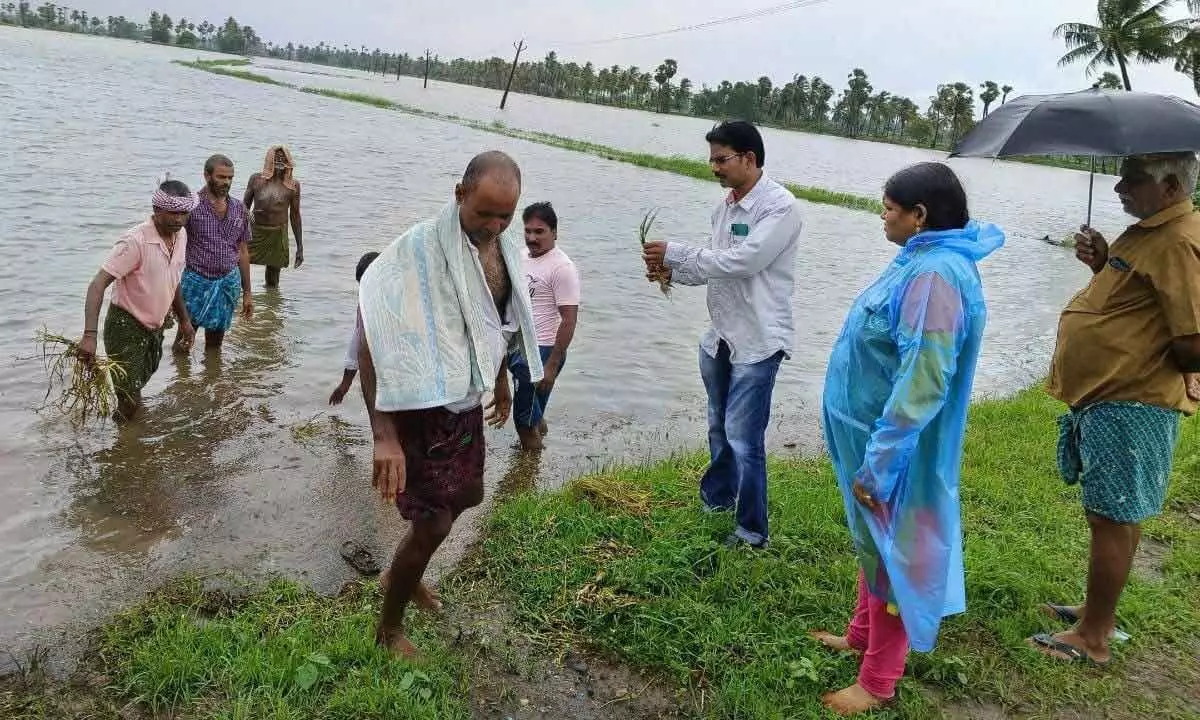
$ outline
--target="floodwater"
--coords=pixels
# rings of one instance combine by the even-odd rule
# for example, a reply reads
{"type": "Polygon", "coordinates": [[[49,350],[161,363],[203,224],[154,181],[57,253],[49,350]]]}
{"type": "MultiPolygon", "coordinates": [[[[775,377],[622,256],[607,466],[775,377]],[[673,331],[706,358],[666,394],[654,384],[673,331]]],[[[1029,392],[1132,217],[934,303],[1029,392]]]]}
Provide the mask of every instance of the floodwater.
{"type": "MultiPolygon", "coordinates": [[[[0,27],[0,250],[11,260],[0,267],[0,420],[9,430],[0,437],[0,548],[0,649],[21,650],[67,634],[129,602],[165,576],[190,571],[282,572],[330,592],[354,575],[337,555],[341,542],[351,538],[388,552],[404,529],[395,512],[374,498],[368,481],[369,437],[358,389],[336,410],[325,403],[337,381],[355,302],[354,266],[362,252],[381,248],[408,225],[437,211],[473,153],[495,147],[513,154],[525,173],[524,202],[552,200],[562,219],[560,242],[583,272],[584,292],[579,329],[551,406],[549,447],[540,459],[519,461],[512,428],[489,433],[488,496],[533,484],[552,487],[571,475],[604,465],[656,457],[703,443],[703,393],[696,369],[696,342],[707,322],[703,291],[681,288],[669,300],[644,281],[635,233],[644,210],[656,204],[667,237],[704,243],[719,186],[403,114],[199,72],[170,64],[198,53],[112,40],[0,27]],[[150,406],[142,422],[119,430],[111,425],[77,432],[52,413],[35,414],[47,384],[32,338],[40,326],[72,337],[81,331],[84,288],[120,231],[144,219],[156,177],[165,170],[199,188],[204,158],[219,151],[235,160],[237,195],[271,143],[291,145],[303,187],[306,264],[284,273],[280,291],[263,290],[261,268],[254,268],[255,319],[235,324],[219,357],[166,358],[145,393],[150,406]]],[[[1035,381],[1046,369],[1058,309],[1087,276],[1065,252],[1035,240],[1078,224],[1086,197],[1086,175],[1031,166],[958,161],[978,214],[1012,227],[1009,245],[982,266],[992,313],[976,390],[1003,393],[1035,381]]],[[[807,204],[798,270],[796,351],[780,372],[769,442],[779,452],[814,450],[819,444],[816,411],[827,353],[851,300],[893,254],[872,214],[807,204]]],[[[406,79],[396,82],[338,70],[339,77],[270,70],[309,85],[354,87],[434,110],[636,149],[703,156],[706,122],[513,95],[504,115],[494,110],[495,92],[406,79]]],[[[874,194],[887,174],[931,152],[774,131],[768,133],[768,170],[795,182],[874,194]]],[[[1097,225],[1112,232],[1122,223],[1105,182],[1098,192],[1097,225]]],[[[438,569],[458,554],[482,508],[465,518],[438,569]]]]}

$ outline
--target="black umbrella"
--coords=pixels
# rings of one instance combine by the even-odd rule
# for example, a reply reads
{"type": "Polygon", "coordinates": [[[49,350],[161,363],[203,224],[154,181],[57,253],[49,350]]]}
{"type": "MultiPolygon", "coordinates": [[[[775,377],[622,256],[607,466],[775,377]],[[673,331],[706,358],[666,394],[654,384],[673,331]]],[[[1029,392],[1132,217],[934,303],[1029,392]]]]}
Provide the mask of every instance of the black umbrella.
{"type": "Polygon", "coordinates": [[[1065,155],[1092,155],[1092,182],[1089,186],[1088,219],[1090,224],[1096,157],[1121,157],[1154,153],[1194,151],[1200,149],[1200,107],[1176,97],[1151,93],[1092,89],[1062,94],[1021,96],[1005,104],[982,120],[962,138],[952,152],[951,157],[991,157],[1065,155]]]}

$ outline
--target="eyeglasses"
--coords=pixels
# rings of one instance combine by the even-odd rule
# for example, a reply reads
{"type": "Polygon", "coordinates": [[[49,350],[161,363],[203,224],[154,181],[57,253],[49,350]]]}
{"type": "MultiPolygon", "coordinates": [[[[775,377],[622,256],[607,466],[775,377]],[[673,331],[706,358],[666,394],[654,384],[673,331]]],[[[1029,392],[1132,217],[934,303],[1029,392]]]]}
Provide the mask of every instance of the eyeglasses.
{"type": "Polygon", "coordinates": [[[744,152],[739,152],[717,157],[710,157],[710,165],[723,165],[734,158],[747,154],[744,152]]]}

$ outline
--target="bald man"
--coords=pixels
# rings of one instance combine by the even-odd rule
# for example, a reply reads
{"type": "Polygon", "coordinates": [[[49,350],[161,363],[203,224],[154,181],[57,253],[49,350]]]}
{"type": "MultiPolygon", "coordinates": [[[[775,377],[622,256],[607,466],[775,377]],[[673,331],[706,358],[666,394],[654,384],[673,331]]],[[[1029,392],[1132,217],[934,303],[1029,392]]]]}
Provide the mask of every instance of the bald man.
{"type": "Polygon", "coordinates": [[[474,157],[449,201],[436,217],[415,225],[387,247],[364,273],[360,286],[359,379],[374,435],[373,484],[385,501],[394,502],[411,527],[380,582],[386,592],[375,641],[398,656],[411,657],[417,652],[404,634],[404,614],[410,601],[420,608],[437,610],[441,601],[421,580],[429,561],[463,511],[483,501],[484,423],[503,428],[512,407],[506,360],[511,350],[519,350],[528,358],[535,383],[543,374],[519,243],[507,233],[522,191],[519,166],[506,154],[494,150],[474,157]],[[483,397],[493,395],[484,416],[483,397]]]}

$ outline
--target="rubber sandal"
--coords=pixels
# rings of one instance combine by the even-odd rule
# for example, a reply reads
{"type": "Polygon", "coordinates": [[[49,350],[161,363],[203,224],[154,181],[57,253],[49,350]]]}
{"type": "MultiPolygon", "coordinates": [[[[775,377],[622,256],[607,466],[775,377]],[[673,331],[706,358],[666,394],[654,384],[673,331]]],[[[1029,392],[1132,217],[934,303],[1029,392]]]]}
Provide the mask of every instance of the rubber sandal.
{"type": "Polygon", "coordinates": [[[377,575],[382,570],[369,550],[354,541],[347,541],[341,545],[340,553],[342,558],[356,570],[363,575],[377,575]]]}
{"type": "MultiPolygon", "coordinates": [[[[1047,602],[1040,605],[1042,612],[1053,620],[1057,620],[1065,624],[1073,626],[1078,623],[1080,619],[1078,615],[1071,606],[1059,605],[1047,602]]],[[[1115,628],[1110,636],[1110,639],[1117,642],[1126,642],[1130,640],[1131,636],[1119,628],[1115,628]]]]}
{"type": "Polygon", "coordinates": [[[1051,659],[1074,663],[1087,663],[1099,667],[1107,666],[1111,661],[1096,661],[1084,650],[1055,638],[1048,634],[1038,634],[1026,640],[1029,645],[1051,659]],[[1047,650],[1064,655],[1066,659],[1044,652],[1047,650]]]}

